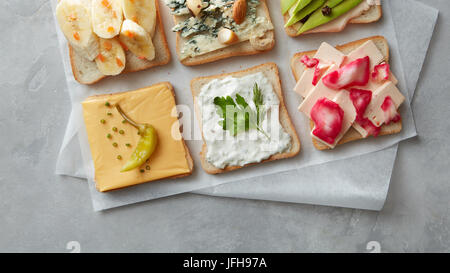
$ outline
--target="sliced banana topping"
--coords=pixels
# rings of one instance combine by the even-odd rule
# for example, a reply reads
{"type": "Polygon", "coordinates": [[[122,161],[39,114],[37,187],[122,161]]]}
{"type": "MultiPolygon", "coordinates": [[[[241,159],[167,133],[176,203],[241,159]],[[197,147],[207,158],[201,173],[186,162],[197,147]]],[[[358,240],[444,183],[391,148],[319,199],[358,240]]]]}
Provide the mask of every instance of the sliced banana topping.
{"type": "Polygon", "coordinates": [[[92,61],[99,53],[99,49],[98,38],[92,30],[91,18],[89,10],[84,0],[60,0],[56,8],[56,17],[62,31],[69,43],[79,54],[92,61]]]}
{"type": "Polygon", "coordinates": [[[122,4],[121,0],[92,0],[91,4],[92,18],[92,24],[94,32],[100,37],[105,39],[112,38],[119,34],[121,26],[123,19],[122,4]]]}
{"type": "Polygon", "coordinates": [[[153,60],[155,57],[155,49],[150,36],[143,28],[132,20],[127,19],[123,22],[119,37],[121,42],[135,55],[142,59],[153,60]]]}
{"type": "Polygon", "coordinates": [[[155,31],[156,23],[156,7],[155,0],[122,0],[123,11],[125,18],[133,21],[143,27],[145,31],[146,31],[153,37],[155,31]]]}
{"type": "Polygon", "coordinates": [[[95,61],[100,72],[104,75],[118,75],[125,69],[126,59],[124,50],[117,39],[118,38],[108,39],[104,39],[100,38],[100,52],[95,60],[95,61]]]}

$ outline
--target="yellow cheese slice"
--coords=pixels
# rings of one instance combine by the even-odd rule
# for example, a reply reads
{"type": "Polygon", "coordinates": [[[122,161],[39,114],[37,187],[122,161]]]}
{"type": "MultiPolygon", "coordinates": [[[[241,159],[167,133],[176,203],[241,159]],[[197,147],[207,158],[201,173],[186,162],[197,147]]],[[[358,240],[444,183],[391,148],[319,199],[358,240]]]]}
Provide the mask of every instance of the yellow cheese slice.
{"type": "Polygon", "coordinates": [[[89,97],[82,104],[85,123],[93,161],[95,169],[95,180],[97,189],[101,192],[108,191],[156,180],[191,173],[188,160],[189,153],[180,136],[178,118],[171,113],[176,105],[172,87],[167,83],[161,83],[134,91],[121,93],[89,97]],[[134,127],[127,123],[122,123],[123,119],[113,105],[118,104],[130,118],[139,123],[147,123],[154,126],[158,135],[158,146],[146,164],[137,169],[128,172],[120,173],[121,168],[130,157],[135,148],[140,137],[134,127]],[[113,131],[113,127],[117,127],[117,131],[113,131]],[[117,143],[117,147],[113,147],[113,143],[117,143]],[[111,106],[105,106],[107,101],[111,106]],[[111,133],[111,138],[106,137],[111,133]],[[123,159],[118,159],[119,154],[123,159]],[[173,128],[176,128],[173,136],[173,128]],[[132,145],[127,147],[127,143],[132,145]],[[121,129],[124,133],[120,134],[121,129]]]}

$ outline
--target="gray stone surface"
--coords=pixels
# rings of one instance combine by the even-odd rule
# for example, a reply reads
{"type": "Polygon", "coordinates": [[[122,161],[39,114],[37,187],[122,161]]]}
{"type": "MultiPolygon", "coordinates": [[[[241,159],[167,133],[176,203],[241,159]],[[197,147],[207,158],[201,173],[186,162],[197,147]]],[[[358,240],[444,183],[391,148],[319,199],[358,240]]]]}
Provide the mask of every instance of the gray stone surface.
{"type": "Polygon", "coordinates": [[[70,112],[69,96],[64,91],[65,81],[49,2],[44,0],[25,1],[5,0],[0,2],[0,51],[3,55],[0,70],[0,142],[0,252],[68,252],[65,245],[70,241],[79,241],[83,252],[97,252],[222,251],[318,252],[323,251],[365,252],[368,241],[378,241],[385,252],[450,251],[450,170],[450,145],[447,139],[450,132],[449,116],[450,86],[449,78],[450,62],[450,25],[448,0],[420,0],[441,10],[435,33],[413,103],[419,137],[401,144],[386,205],[383,211],[377,212],[304,205],[199,196],[192,194],[185,194],[98,213],[93,212],[88,188],[83,180],[54,175],[55,162],[70,112]]]}

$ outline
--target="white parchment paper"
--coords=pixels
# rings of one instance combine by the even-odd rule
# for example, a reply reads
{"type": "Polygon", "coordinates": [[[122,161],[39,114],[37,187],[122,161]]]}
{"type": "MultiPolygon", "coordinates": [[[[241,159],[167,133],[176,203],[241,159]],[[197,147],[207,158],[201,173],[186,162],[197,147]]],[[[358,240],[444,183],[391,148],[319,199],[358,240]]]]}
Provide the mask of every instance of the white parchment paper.
{"type": "MultiPolygon", "coordinates": [[[[374,210],[381,210],[385,202],[398,147],[398,143],[392,147],[381,151],[347,159],[326,163],[319,165],[253,179],[244,180],[237,183],[230,183],[196,191],[199,194],[228,197],[314,204],[374,210]],[[374,163],[380,172],[372,172],[373,167],[374,163]]],[[[405,70],[406,83],[410,92],[410,99],[414,96],[416,86],[434,30],[438,15],[438,10],[424,5],[419,2],[411,0],[394,0],[389,2],[395,16],[393,16],[403,66],[405,70]],[[404,7],[408,7],[405,11],[404,7]]]]}
{"type": "MultiPolygon", "coordinates": [[[[79,163],[80,156],[71,149],[74,139],[78,136],[81,147],[81,156],[85,163],[85,169],[89,182],[95,210],[99,210],[152,199],[227,183],[290,170],[297,170],[304,167],[361,155],[384,149],[402,140],[416,135],[415,127],[408,99],[401,109],[405,129],[400,134],[344,145],[331,152],[322,152],[314,150],[309,136],[308,121],[296,109],[301,99],[291,91],[295,83],[289,68],[289,59],[295,52],[316,49],[322,41],[338,44],[374,35],[384,35],[389,41],[392,55],[391,64],[394,72],[400,80],[399,87],[404,93],[408,93],[404,78],[390,9],[384,8],[384,18],[376,24],[350,26],[339,35],[327,34],[311,35],[301,39],[289,39],[282,30],[283,24],[277,1],[270,1],[269,5],[276,30],[277,47],[269,53],[246,57],[235,58],[192,68],[184,67],[175,59],[168,65],[141,72],[119,76],[105,80],[93,86],[84,86],[75,82],[71,73],[67,50],[66,42],[58,28],[58,32],[68,85],[73,105],[71,117],[61,151],[57,173],[63,173],[66,168],[76,170],[72,174],[80,177],[84,176],[82,168],[79,163]],[[153,182],[110,193],[99,193],[95,190],[93,182],[93,167],[85,130],[83,125],[80,102],[89,95],[130,90],[167,80],[171,81],[175,88],[178,103],[192,107],[192,100],[189,89],[189,79],[201,75],[208,75],[235,71],[273,60],[279,65],[288,109],[302,141],[302,152],[295,158],[243,169],[237,172],[216,176],[208,175],[201,170],[198,158],[201,141],[189,141],[188,144],[195,159],[196,169],[192,176],[182,179],[153,182]]],[[[175,37],[170,31],[172,24],[165,5],[161,10],[171,51],[175,52],[174,44],[175,37]]]]}

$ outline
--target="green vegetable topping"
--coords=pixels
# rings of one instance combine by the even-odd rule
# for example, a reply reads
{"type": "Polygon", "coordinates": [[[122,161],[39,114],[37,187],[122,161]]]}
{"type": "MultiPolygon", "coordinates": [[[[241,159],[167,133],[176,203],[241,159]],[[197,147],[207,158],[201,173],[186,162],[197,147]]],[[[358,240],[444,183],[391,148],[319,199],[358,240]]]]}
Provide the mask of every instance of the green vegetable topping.
{"type": "Polygon", "coordinates": [[[112,116],[112,113],[110,112],[107,113],[108,116],[112,116]]]}
{"type": "Polygon", "coordinates": [[[144,169],[140,169],[140,172],[143,173],[146,171],[144,169]]]}
{"type": "Polygon", "coordinates": [[[104,123],[105,125],[106,121],[105,119],[101,119],[100,121],[103,125],[104,123]]]}
{"type": "Polygon", "coordinates": [[[112,137],[112,136],[109,132],[107,135],[107,138],[111,139],[112,137]]]}
{"type": "Polygon", "coordinates": [[[131,147],[131,144],[129,143],[124,144],[127,146],[125,147],[131,147]]]}
{"type": "Polygon", "coordinates": [[[112,131],[117,132],[118,131],[117,127],[113,127],[112,130],[112,131]]]}
{"type": "Polygon", "coordinates": [[[328,0],[322,7],[318,9],[313,13],[311,15],[307,21],[301,26],[297,33],[300,34],[327,23],[339,17],[348,12],[354,8],[362,2],[362,0],[328,0]],[[324,14],[323,10],[327,5],[328,9],[327,7],[324,14]]]}
{"type": "Polygon", "coordinates": [[[239,133],[253,129],[260,131],[264,136],[269,137],[260,126],[261,121],[260,118],[263,102],[261,91],[256,82],[253,88],[253,102],[257,111],[253,110],[242,96],[236,93],[236,98],[234,101],[230,96],[224,97],[214,97],[214,104],[219,107],[218,113],[223,119],[219,121],[219,125],[222,126],[223,130],[228,130],[234,137],[239,133]]]}
{"type": "Polygon", "coordinates": [[[110,105],[111,104],[107,101],[105,104],[105,106],[109,107],[110,105]]]}
{"type": "Polygon", "coordinates": [[[119,155],[117,157],[118,160],[121,160],[123,158],[121,157],[123,156],[119,155]]]}
{"type": "Polygon", "coordinates": [[[124,130],[120,129],[122,130],[119,130],[119,134],[124,134],[124,130]]]}
{"type": "Polygon", "coordinates": [[[122,122],[124,125],[126,122],[125,118],[122,122]]]}
{"type": "Polygon", "coordinates": [[[119,146],[118,145],[115,141],[112,145],[115,147],[119,146]]]}

